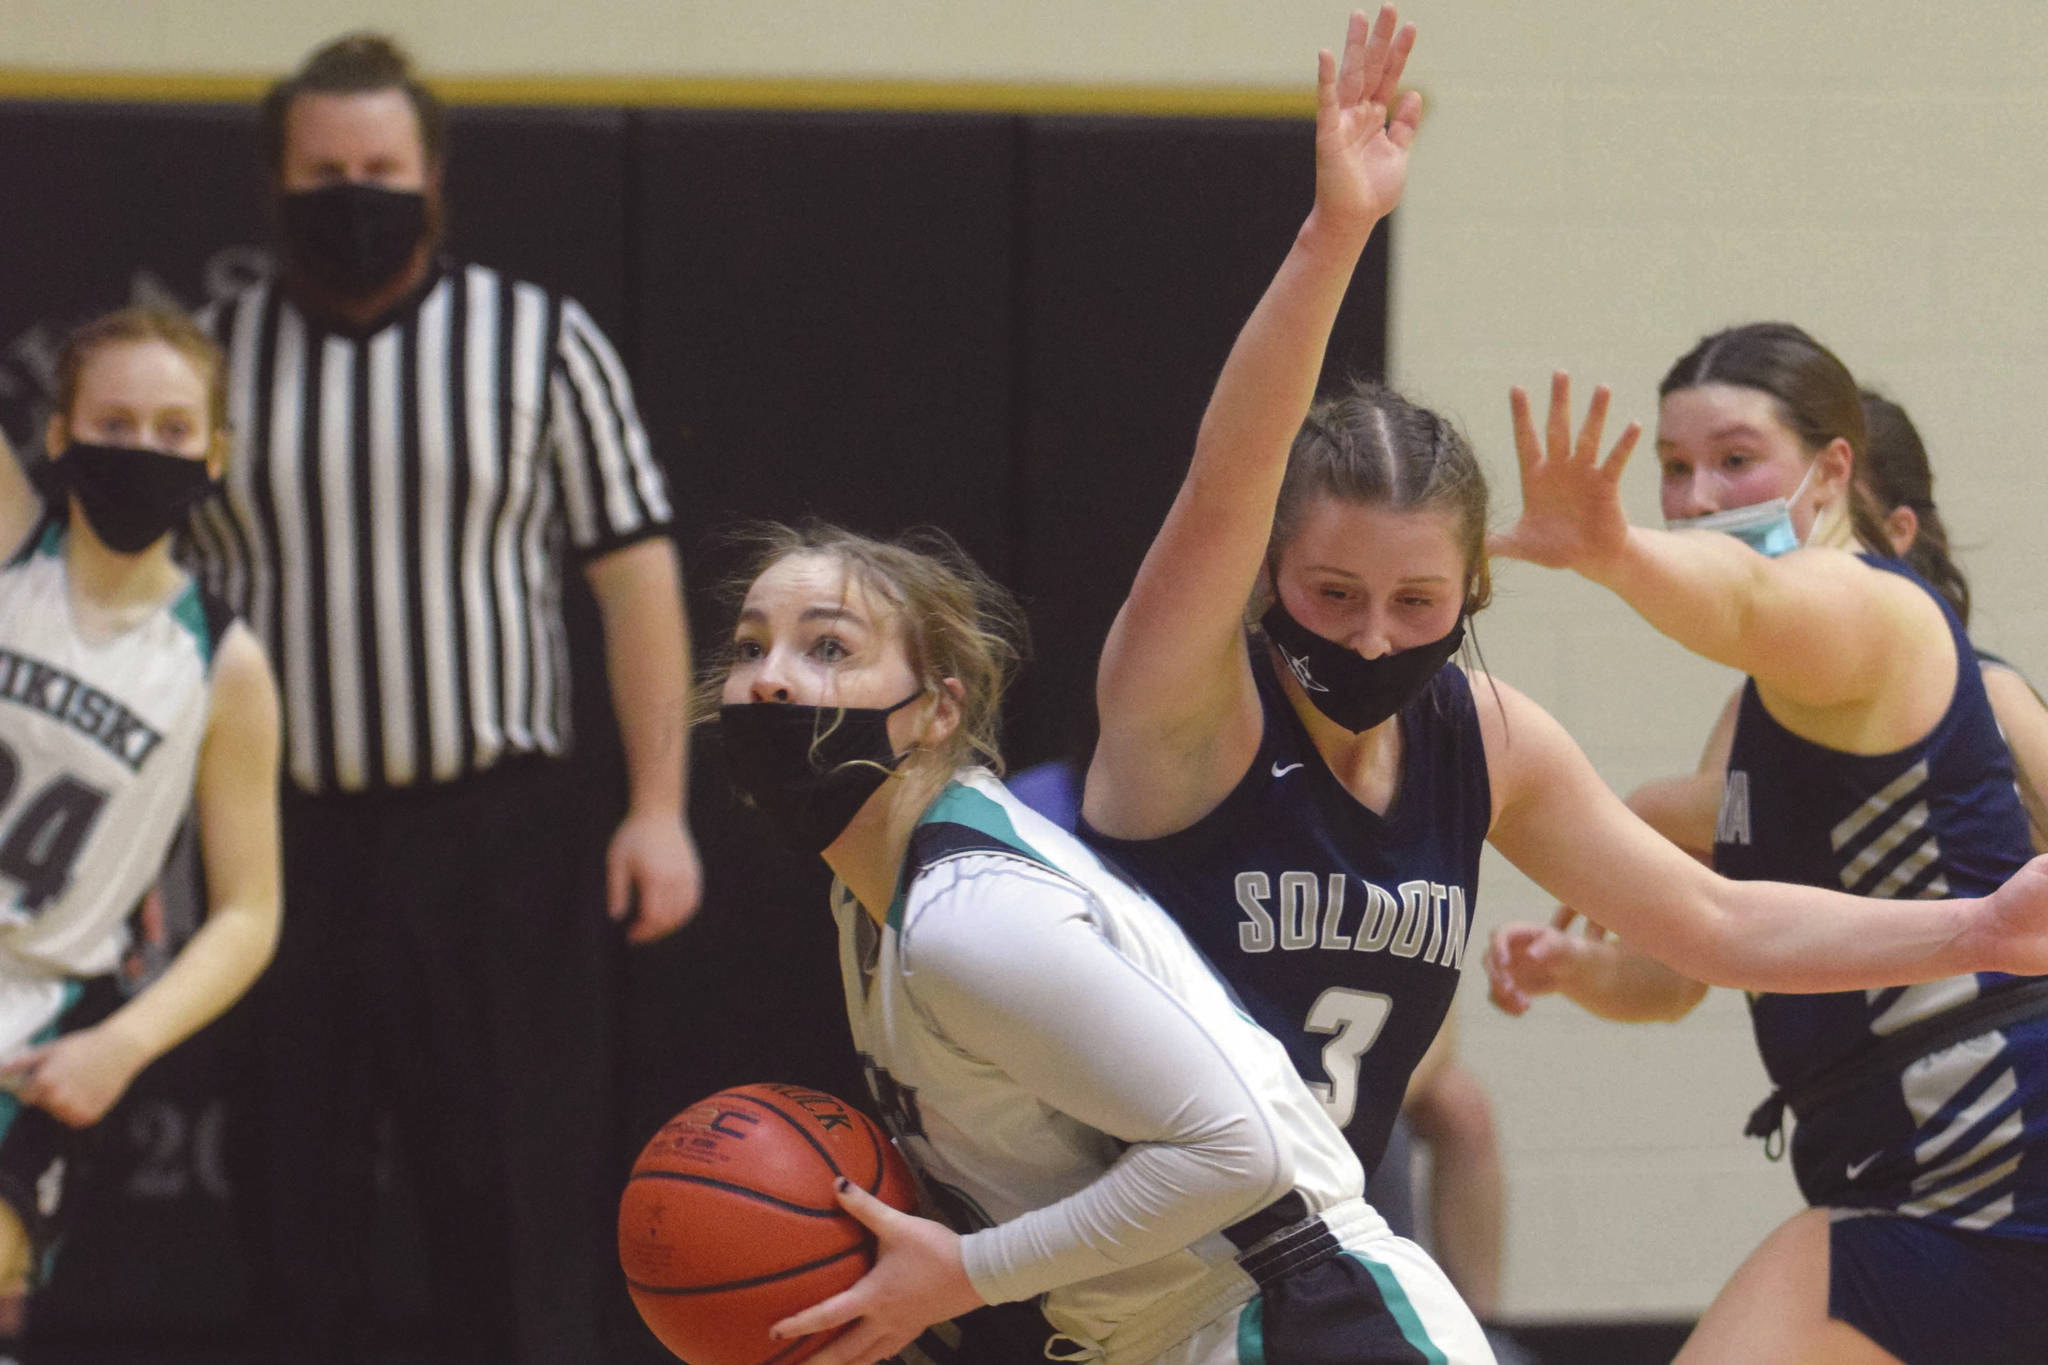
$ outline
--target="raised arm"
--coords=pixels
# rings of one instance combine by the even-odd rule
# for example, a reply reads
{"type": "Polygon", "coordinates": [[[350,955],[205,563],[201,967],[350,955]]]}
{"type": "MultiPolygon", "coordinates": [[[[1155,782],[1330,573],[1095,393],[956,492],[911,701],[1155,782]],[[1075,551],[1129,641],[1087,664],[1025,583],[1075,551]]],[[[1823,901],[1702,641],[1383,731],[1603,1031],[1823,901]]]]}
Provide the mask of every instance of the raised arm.
{"type": "Polygon", "coordinates": [[[1233,783],[1258,743],[1259,714],[1242,636],[1242,609],[1260,573],[1289,448],[1314,395],[1329,333],[1364,244],[1401,195],[1420,116],[1420,96],[1396,92],[1414,37],[1389,4],[1369,27],[1362,13],[1352,15],[1341,62],[1326,51],[1319,56],[1315,202],[1286,259],[1233,345],[1203,419],[1187,476],[1109,633],[1097,680],[1103,735],[1089,779],[1085,813],[1104,832],[1140,837],[1176,827],[1176,814],[1200,814],[1233,783]]]}
{"type": "Polygon", "coordinates": [[[1539,436],[1526,393],[1518,387],[1510,394],[1524,505],[1517,524],[1490,544],[1495,553],[1577,572],[1615,592],[1660,632],[1704,657],[1729,665],[1755,678],[1765,692],[1796,705],[1820,709],[1868,701],[1891,690],[1900,678],[1925,675],[1947,641],[1944,623],[1931,598],[1901,577],[1874,571],[1840,550],[1815,547],[1767,558],[1728,535],[1698,531],[1673,532],[1629,526],[1621,508],[1618,483],[1641,430],[1631,422],[1603,460],[1600,449],[1608,402],[1607,389],[1597,389],[1577,437],[1571,432],[1569,379],[1561,371],[1553,377],[1548,420],[1539,436]]]}
{"type": "Polygon", "coordinates": [[[277,803],[279,702],[266,659],[252,634],[238,623],[223,639],[215,661],[211,716],[196,775],[196,802],[209,905],[206,921],[159,978],[104,1021],[16,1058],[9,1068],[27,1072],[20,1095],[76,1127],[98,1122],[143,1068],[222,1012],[247,989],[271,958],[281,916],[277,803]]]}
{"type": "Polygon", "coordinates": [[[1480,708],[1495,805],[1491,841],[1511,862],[1559,899],[1620,934],[1631,946],[1700,982],[1779,992],[1820,992],[1916,983],[1982,969],[2035,975],[2048,967],[2048,870],[2032,863],[2001,890],[1981,900],[1890,900],[1859,898],[1821,888],[1721,878],[1650,829],[1603,784],[1572,740],[1541,708],[1502,683],[1500,708],[1480,708]]]}

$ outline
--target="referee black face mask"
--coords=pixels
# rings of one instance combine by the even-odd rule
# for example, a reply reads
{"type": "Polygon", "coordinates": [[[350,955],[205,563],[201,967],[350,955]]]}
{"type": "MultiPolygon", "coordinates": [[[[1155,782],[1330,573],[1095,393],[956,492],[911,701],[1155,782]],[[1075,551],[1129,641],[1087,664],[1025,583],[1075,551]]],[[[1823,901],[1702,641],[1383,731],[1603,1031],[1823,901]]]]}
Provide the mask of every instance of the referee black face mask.
{"type": "Polygon", "coordinates": [[[206,460],[164,453],[153,450],[78,443],[72,442],[49,467],[49,480],[75,498],[91,530],[109,549],[122,554],[136,554],[150,547],[182,522],[190,508],[208,494],[214,482],[206,460]]]}
{"type": "Polygon", "coordinates": [[[280,225],[291,265],[314,284],[345,300],[371,296],[398,276],[428,233],[429,220],[426,196],[422,191],[390,189],[353,181],[283,194],[279,202],[280,225]]]}
{"type": "Polygon", "coordinates": [[[732,783],[742,796],[769,819],[786,843],[795,850],[818,855],[843,832],[865,802],[909,755],[895,753],[888,732],[888,717],[926,695],[923,688],[887,708],[839,708],[775,702],[731,704],[720,707],[720,727],[732,783]]]}

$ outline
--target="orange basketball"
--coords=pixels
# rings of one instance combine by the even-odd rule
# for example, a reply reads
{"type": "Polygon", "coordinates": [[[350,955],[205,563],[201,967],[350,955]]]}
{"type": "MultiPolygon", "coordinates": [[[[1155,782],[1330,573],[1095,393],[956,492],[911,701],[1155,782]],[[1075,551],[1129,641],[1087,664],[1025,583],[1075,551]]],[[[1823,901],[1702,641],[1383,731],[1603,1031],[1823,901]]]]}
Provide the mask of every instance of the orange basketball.
{"type": "Polygon", "coordinates": [[[666,1122],[639,1155],[621,1200],[618,1227],[619,1255],[632,1298],[648,1326],[665,1347],[690,1365],[794,1365],[821,1350],[838,1332],[785,1341],[770,1340],[766,1329],[781,1319],[841,1292],[863,1276],[873,1263],[873,1238],[835,1202],[835,1184],[842,1176],[901,1211],[915,1207],[913,1178],[885,1136],[864,1114],[829,1095],[797,1085],[757,1084],[720,1091],[666,1122]]]}

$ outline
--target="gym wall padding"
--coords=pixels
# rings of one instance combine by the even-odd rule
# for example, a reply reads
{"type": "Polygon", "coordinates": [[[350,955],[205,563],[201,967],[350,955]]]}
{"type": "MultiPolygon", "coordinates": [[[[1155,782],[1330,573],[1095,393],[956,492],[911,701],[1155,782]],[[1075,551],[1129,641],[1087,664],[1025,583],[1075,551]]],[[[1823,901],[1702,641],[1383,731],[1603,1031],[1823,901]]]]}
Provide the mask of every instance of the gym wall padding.
{"type": "MultiPolygon", "coordinates": [[[[1180,478],[1217,368],[1310,204],[1312,131],[1304,121],[616,109],[451,110],[450,250],[562,288],[582,299],[624,352],[655,449],[671,474],[700,659],[730,624],[712,589],[737,562],[717,534],[744,519],[817,516],[876,533],[940,525],[1025,600],[1036,645],[1007,717],[1012,761],[1030,764],[1083,742],[1101,636],[1180,478]]],[[[46,365],[60,328],[155,287],[191,304],[250,263],[264,235],[253,111],[238,107],[0,102],[0,177],[12,201],[0,228],[0,420],[19,437],[31,396],[3,386],[46,365]]],[[[715,739],[700,742],[691,806],[707,866],[706,904],[692,928],[632,956],[628,1017],[632,1103],[627,1148],[674,1110],[722,1085],[774,1078],[858,1095],[818,863],[781,851],[727,793],[715,739]]],[[[42,1330],[56,1334],[232,1333],[242,1310],[234,1246],[218,1180],[217,1058],[205,1038],[151,1071],[108,1125],[113,1175],[42,1306],[42,1330]]],[[[586,601],[572,604],[581,736],[592,756],[594,858],[621,797],[596,630],[586,601]]],[[[1371,248],[1337,328],[1326,373],[1377,375],[1384,364],[1386,235],[1371,248]]]]}

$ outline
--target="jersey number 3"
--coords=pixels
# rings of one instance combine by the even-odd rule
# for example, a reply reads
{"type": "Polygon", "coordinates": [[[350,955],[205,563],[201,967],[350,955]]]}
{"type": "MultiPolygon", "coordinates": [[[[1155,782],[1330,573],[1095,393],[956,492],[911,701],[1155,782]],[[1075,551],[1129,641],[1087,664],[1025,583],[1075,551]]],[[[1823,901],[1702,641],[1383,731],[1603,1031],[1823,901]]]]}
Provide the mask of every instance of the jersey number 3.
{"type": "Polygon", "coordinates": [[[1322,1062],[1330,1081],[1308,1083],[1338,1128],[1347,1128],[1355,1114],[1358,1098],[1358,1079],[1361,1058],[1379,1036],[1392,1010],[1392,999],[1385,994],[1338,987],[1325,988],[1312,1005],[1304,1023],[1305,1031],[1333,1036],[1322,1050],[1322,1062]]]}
{"type": "Polygon", "coordinates": [[[39,911],[45,902],[65,890],[72,866],[105,804],[107,794],[65,773],[48,782],[14,809],[12,803],[20,777],[21,762],[9,747],[0,742],[0,876],[14,880],[21,887],[17,905],[29,913],[39,911]]]}

